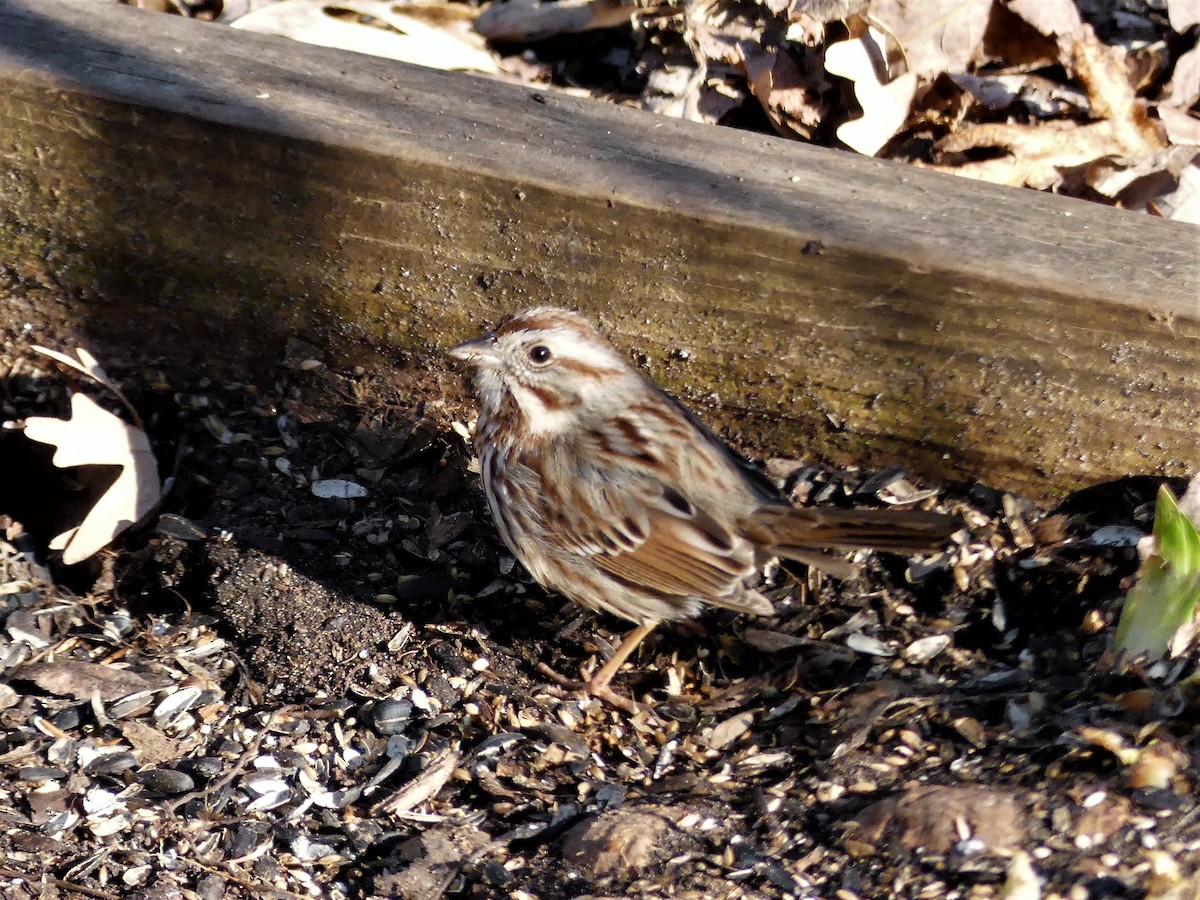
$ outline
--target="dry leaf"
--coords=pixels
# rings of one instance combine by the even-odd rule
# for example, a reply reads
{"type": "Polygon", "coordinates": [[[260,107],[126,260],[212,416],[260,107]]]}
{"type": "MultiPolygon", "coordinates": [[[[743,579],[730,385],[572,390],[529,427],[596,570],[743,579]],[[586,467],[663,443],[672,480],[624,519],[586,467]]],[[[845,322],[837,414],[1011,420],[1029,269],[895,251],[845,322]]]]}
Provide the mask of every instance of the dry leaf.
{"type": "MultiPolygon", "coordinates": [[[[1200,226],[1200,167],[1195,162],[1181,173],[1178,184],[1174,190],[1155,199],[1148,204],[1149,211],[1172,220],[1200,226]]],[[[1200,479],[1194,479],[1189,490],[1192,506],[1188,508],[1188,514],[1200,524],[1200,479]]],[[[1187,498],[1181,501],[1182,508],[1187,498]]]]}
{"type": "Polygon", "coordinates": [[[37,663],[24,667],[20,672],[21,679],[31,681],[43,690],[56,695],[72,697],[79,700],[89,700],[96,693],[104,703],[111,702],[134,693],[162,690],[173,683],[168,679],[153,679],[134,672],[96,663],[63,660],[52,663],[37,663]]]}
{"type": "Polygon", "coordinates": [[[1189,168],[1200,149],[1194,146],[1179,145],[1169,147],[1156,154],[1131,161],[1108,158],[1099,159],[1088,166],[1085,175],[1086,183],[1101,194],[1118,200],[1125,208],[1142,209],[1150,201],[1173,190],[1178,184],[1182,173],[1189,168]]]}
{"type": "Polygon", "coordinates": [[[882,24],[903,49],[909,72],[930,80],[943,72],[963,72],[980,47],[990,16],[994,0],[873,0],[870,6],[871,20],[882,24]]]}
{"type": "Polygon", "coordinates": [[[556,2],[543,3],[536,0],[507,0],[507,2],[493,2],[480,13],[474,24],[475,31],[492,41],[507,41],[524,42],[541,40],[558,35],[619,26],[629,22],[636,8],[633,4],[618,0],[560,0],[556,2]]]}
{"type": "Polygon", "coordinates": [[[754,45],[761,40],[761,25],[736,15],[718,15],[710,2],[696,2],[685,5],[683,37],[696,63],[695,67],[664,65],[661,74],[651,72],[647,108],[659,113],[701,122],[716,123],[746,102],[748,95],[739,73],[742,61],[739,47],[743,41],[754,45]]]}
{"type": "Polygon", "coordinates": [[[181,754],[179,742],[172,739],[157,729],[143,723],[131,720],[126,720],[118,723],[123,735],[131,745],[141,765],[151,765],[168,762],[178,759],[181,754]]]}
{"type": "Polygon", "coordinates": [[[463,70],[492,73],[499,70],[493,58],[481,45],[483,41],[466,28],[455,31],[445,27],[434,27],[405,12],[396,12],[402,5],[376,0],[284,0],[252,12],[232,22],[232,27],[287,37],[312,44],[342,49],[445,70],[463,70]],[[380,23],[372,25],[347,16],[348,12],[380,23]]]}
{"type": "Polygon", "coordinates": [[[721,122],[725,116],[745,103],[746,95],[733,81],[731,77],[710,77],[699,81],[700,89],[693,102],[689,97],[687,104],[687,119],[714,124],[721,122]]]}
{"type": "Polygon", "coordinates": [[[1123,48],[1106,45],[1099,40],[1091,26],[1084,25],[1072,37],[1063,39],[1063,60],[1083,85],[1090,99],[1093,118],[1112,121],[1115,125],[1114,136],[1122,146],[1123,155],[1136,155],[1140,152],[1155,152],[1163,148],[1163,141],[1154,124],[1149,118],[1146,105],[1136,94],[1136,86],[1132,81],[1126,63],[1126,53],[1123,48]]]}
{"type": "Polygon", "coordinates": [[[869,0],[792,0],[783,6],[789,11],[789,17],[794,21],[803,15],[823,25],[831,22],[844,21],[854,15],[860,15],[867,10],[869,0]]]}
{"type": "Polygon", "coordinates": [[[848,79],[854,84],[855,94],[863,111],[862,117],[840,125],[837,130],[838,137],[848,146],[864,155],[873,156],[895,135],[907,120],[917,85],[916,75],[910,71],[888,82],[884,52],[884,36],[874,28],[859,37],[830,45],[826,50],[825,65],[828,73],[848,79]]]}
{"type": "Polygon", "coordinates": [[[836,22],[845,22],[850,19],[859,19],[867,13],[870,0],[763,0],[768,8],[779,13],[787,23],[785,39],[796,47],[815,47],[825,43],[826,25],[836,22]]]}
{"type": "Polygon", "coordinates": [[[957,86],[971,95],[974,100],[994,112],[1004,110],[1016,103],[1019,96],[1012,76],[981,76],[965,73],[954,73],[950,77],[957,86]]]}
{"type": "Polygon", "coordinates": [[[29,439],[57,446],[52,462],[59,468],[82,466],[121,466],[121,473],[88,514],[80,525],[57,536],[50,543],[51,549],[62,549],[64,563],[71,565],[88,558],[110,543],[116,536],[137,522],[154,508],[161,494],[156,461],[145,433],[101,407],[84,394],[76,393],[71,396],[72,416],[69,420],[34,416],[25,421],[25,434],[29,439]]]}
{"type": "Polygon", "coordinates": [[[1018,15],[1041,33],[1048,36],[1061,36],[1074,34],[1082,24],[1082,20],[1074,0],[1008,0],[1007,8],[1018,15]]]}
{"type": "Polygon", "coordinates": [[[953,166],[935,167],[971,178],[1011,186],[1027,186],[1041,191],[1057,186],[1062,180],[1062,168],[1082,165],[1103,154],[1107,142],[1101,135],[1090,141],[1084,127],[1072,122],[1052,122],[1031,126],[1003,123],[990,123],[964,128],[942,139],[936,146],[940,154],[954,154],[981,147],[1001,147],[1010,151],[1008,156],[953,166]]]}
{"type": "Polygon", "coordinates": [[[975,75],[967,73],[958,73],[950,76],[952,81],[993,112],[1003,111],[1019,104],[1024,111],[1040,118],[1049,118],[1080,114],[1088,108],[1087,98],[1083,93],[1069,86],[1060,84],[1040,76],[1030,74],[996,75],[975,75]]]}
{"type": "Polygon", "coordinates": [[[1036,124],[992,123],[966,127],[938,141],[937,150],[943,154],[961,153],[975,148],[1005,148],[1012,156],[945,167],[947,171],[992,182],[1046,189],[1060,184],[1064,172],[1106,158],[1121,160],[1122,167],[1134,167],[1140,160],[1153,159],[1168,146],[1160,123],[1150,118],[1146,103],[1138,97],[1121,49],[1102,44],[1089,25],[1082,25],[1073,35],[1060,39],[1064,61],[1086,89],[1092,115],[1099,120],[1085,124],[1068,121],[1047,121],[1036,124]]]}
{"type": "Polygon", "coordinates": [[[1200,97],[1200,44],[1180,56],[1177,60],[1170,80],[1164,90],[1160,105],[1164,104],[1185,109],[1190,108],[1200,97]]]}
{"type": "Polygon", "coordinates": [[[713,77],[708,74],[706,65],[691,69],[665,68],[652,75],[649,82],[646,108],[658,114],[694,121],[714,124],[720,122],[729,112],[745,104],[746,94],[733,83],[732,77],[713,77]]]}
{"type": "Polygon", "coordinates": [[[1168,17],[1172,28],[1179,33],[1185,32],[1192,26],[1200,23],[1200,0],[1167,0],[1168,17]]]}
{"type": "Polygon", "coordinates": [[[997,4],[993,8],[980,48],[972,62],[975,71],[980,71],[980,67],[987,65],[989,70],[997,65],[999,71],[1018,73],[1041,71],[1057,64],[1059,52],[1057,42],[1053,36],[1044,35],[1004,4],[997,4]]]}
{"type": "Polygon", "coordinates": [[[734,66],[742,65],[741,44],[759,45],[763,38],[761,23],[736,15],[723,14],[710,3],[698,2],[688,5],[685,22],[685,37],[697,58],[711,68],[711,63],[718,62],[734,66]]]}
{"type": "Polygon", "coordinates": [[[787,51],[764,51],[759,45],[742,42],[739,48],[751,92],[760,103],[776,128],[783,133],[795,133],[806,139],[812,138],[826,111],[826,104],[821,100],[820,83],[812,85],[787,51]]]}
{"type": "Polygon", "coordinates": [[[1159,106],[1157,112],[1169,142],[1176,144],[1200,145],[1200,117],[1192,114],[1187,110],[1172,106],[1159,106]]]}
{"type": "Polygon", "coordinates": [[[1195,523],[1200,530],[1200,475],[1192,478],[1187,488],[1178,500],[1178,508],[1195,523]]]}

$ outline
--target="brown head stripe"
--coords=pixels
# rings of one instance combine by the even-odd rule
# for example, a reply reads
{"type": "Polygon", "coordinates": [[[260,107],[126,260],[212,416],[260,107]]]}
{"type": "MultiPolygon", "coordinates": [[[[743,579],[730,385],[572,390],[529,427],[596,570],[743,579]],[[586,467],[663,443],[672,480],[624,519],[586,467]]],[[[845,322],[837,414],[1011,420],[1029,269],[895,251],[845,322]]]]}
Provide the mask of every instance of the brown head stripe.
{"type": "Polygon", "coordinates": [[[595,366],[577,359],[573,359],[569,357],[558,358],[557,364],[562,369],[573,372],[585,377],[599,378],[616,376],[623,374],[623,370],[619,368],[603,366],[595,366]]]}
{"type": "Polygon", "coordinates": [[[496,328],[496,334],[508,335],[523,330],[547,330],[566,326],[594,333],[594,329],[582,318],[564,311],[552,310],[535,310],[528,313],[522,313],[505,318],[496,328]]]}

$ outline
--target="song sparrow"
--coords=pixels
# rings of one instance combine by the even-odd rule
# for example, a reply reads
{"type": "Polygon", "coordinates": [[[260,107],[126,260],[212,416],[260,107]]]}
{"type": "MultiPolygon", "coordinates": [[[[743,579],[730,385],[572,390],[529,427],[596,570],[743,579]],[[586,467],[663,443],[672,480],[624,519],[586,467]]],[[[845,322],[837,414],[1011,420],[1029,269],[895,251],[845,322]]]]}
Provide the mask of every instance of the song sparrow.
{"type": "Polygon", "coordinates": [[[625,708],[634,706],[611,691],[609,681],[636,646],[661,621],[695,617],[704,603],[769,616],[774,608],[754,586],[762,564],[774,556],[799,560],[844,578],[854,570],[846,562],[821,551],[866,548],[904,552],[928,551],[947,539],[959,525],[951,517],[920,511],[792,508],[757,470],[728,447],[693,414],[633,368],[609,342],[580,315],[556,308],[536,308],[505,318],[495,330],[452,348],[451,355],[474,366],[479,407],[474,439],[489,508],[504,542],[539,583],[593,610],[609,611],[639,624],[587,683],[560,681],[625,708]]]}

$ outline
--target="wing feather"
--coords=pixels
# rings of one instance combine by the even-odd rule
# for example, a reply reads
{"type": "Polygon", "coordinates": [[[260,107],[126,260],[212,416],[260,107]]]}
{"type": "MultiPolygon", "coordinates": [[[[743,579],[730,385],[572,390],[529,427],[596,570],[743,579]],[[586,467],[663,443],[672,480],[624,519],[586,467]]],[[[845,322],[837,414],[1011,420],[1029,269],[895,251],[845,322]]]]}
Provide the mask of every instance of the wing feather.
{"type": "Polygon", "coordinates": [[[619,481],[624,490],[585,490],[580,484],[560,510],[567,510],[546,537],[560,548],[583,556],[625,586],[661,597],[696,598],[715,605],[768,614],[773,610],[762,596],[745,588],[745,580],[756,572],[755,551],[752,545],[652,477],[644,474],[636,476],[626,472],[619,481]]]}

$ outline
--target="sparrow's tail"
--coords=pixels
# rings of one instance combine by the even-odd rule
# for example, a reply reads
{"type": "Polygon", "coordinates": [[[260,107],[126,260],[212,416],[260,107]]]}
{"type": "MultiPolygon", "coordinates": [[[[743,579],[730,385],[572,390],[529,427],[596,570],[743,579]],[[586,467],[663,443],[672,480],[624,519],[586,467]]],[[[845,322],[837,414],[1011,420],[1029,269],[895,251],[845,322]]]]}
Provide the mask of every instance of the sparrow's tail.
{"type": "Polygon", "coordinates": [[[799,508],[779,505],[761,508],[741,523],[746,533],[766,552],[814,565],[838,577],[846,577],[849,568],[845,562],[822,554],[822,550],[872,549],[906,554],[935,550],[963,525],[957,518],[937,513],[909,510],[854,510],[799,508]]]}

